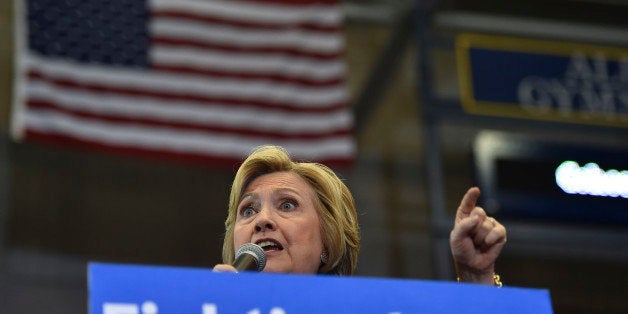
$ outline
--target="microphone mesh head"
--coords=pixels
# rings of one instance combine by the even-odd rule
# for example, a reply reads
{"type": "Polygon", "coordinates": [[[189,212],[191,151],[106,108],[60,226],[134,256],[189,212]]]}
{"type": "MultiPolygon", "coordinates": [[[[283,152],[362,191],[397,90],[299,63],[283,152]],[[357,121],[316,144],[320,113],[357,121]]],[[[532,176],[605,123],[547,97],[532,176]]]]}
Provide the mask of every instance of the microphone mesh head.
{"type": "Polygon", "coordinates": [[[253,243],[246,243],[239,247],[239,248],[235,254],[235,259],[237,259],[240,255],[245,254],[249,254],[257,260],[258,264],[258,271],[262,271],[266,264],[266,256],[264,250],[260,246],[253,243]]]}

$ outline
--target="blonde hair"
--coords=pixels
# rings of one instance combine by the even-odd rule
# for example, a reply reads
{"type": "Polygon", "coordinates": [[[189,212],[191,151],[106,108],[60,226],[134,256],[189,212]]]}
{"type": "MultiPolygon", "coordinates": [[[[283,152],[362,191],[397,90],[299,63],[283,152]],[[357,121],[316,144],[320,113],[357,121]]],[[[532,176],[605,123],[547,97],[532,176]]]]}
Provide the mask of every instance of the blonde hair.
{"type": "Polygon", "coordinates": [[[286,150],[277,146],[261,146],[251,153],[244,161],[237,172],[231,188],[228,211],[228,216],[225,222],[225,234],[222,254],[224,263],[231,264],[234,259],[235,250],[233,241],[234,237],[234,227],[237,214],[237,208],[241,200],[242,194],[248,185],[256,178],[264,174],[287,171],[297,174],[311,186],[315,195],[315,201],[321,224],[321,233],[324,247],[328,254],[328,262],[319,269],[319,273],[343,275],[352,275],[355,269],[360,248],[359,227],[353,198],[348,188],[336,174],[329,168],[322,164],[306,162],[296,162],[292,160],[286,150]]]}

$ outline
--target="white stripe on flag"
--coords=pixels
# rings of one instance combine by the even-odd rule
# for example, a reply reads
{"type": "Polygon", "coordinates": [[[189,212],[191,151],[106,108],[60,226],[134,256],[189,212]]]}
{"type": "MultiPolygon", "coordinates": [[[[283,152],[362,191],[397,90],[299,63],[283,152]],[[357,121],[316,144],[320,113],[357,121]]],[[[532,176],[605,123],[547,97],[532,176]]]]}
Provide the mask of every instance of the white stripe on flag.
{"type": "Polygon", "coordinates": [[[166,45],[155,44],[151,52],[151,60],[157,65],[196,67],[202,69],[209,69],[235,72],[273,75],[274,74],[283,74],[295,77],[319,80],[326,80],[344,77],[346,69],[345,64],[342,59],[324,60],[317,60],[312,58],[294,57],[278,54],[220,52],[197,48],[181,47],[174,47],[166,45]]]}
{"type": "Polygon", "coordinates": [[[186,74],[166,73],[153,73],[149,75],[140,71],[94,65],[80,64],[62,60],[44,59],[31,55],[27,59],[28,68],[36,69],[49,77],[57,79],[69,79],[83,83],[101,85],[114,88],[130,88],[150,92],[156,91],[168,93],[172,95],[210,97],[227,97],[238,100],[262,100],[270,102],[295,104],[304,108],[323,108],[345,102],[348,96],[345,85],[335,85],[327,87],[314,87],[283,83],[270,82],[263,80],[245,80],[213,78],[186,74]]]}
{"type": "Polygon", "coordinates": [[[44,81],[32,80],[27,89],[31,101],[41,101],[52,102],[62,108],[89,113],[110,115],[122,117],[155,119],[159,121],[193,123],[200,125],[229,127],[244,130],[252,130],[275,131],[288,134],[295,133],[316,134],[322,132],[327,132],[350,129],[352,124],[352,117],[349,111],[344,108],[333,112],[315,113],[289,112],[269,109],[247,108],[222,104],[200,104],[181,100],[168,100],[151,97],[143,97],[119,95],[100,95],[91,92],[56,86],[52,87],[44,81]]]}
{"type": "Polygon", "coordinates": [[[213,26],[209,27],[201,23],[192,22],[185,20],[165,18],[155,18],[150,25],[150,31],[154,37],[169,37],[179,39],[190,39],[214,43],[229,44],[241,47],[251,48],[272,46],[278,48],[291,48],[295,47],[312,52],[318,52],[323,53],[336,52],[342,49],[343,43],[340,37],[335,33],[320,33],[308,31],[291,29],[281,30],[266,30],[262,29],[252,30],[239,28],[220,26],[213,26]]]}
{"type": "Polygon", "coordinates": [[[30,109],[24,118],[29,128],[34,130],[51,134],[68,135],[82,140],[99,142],[117,146],[142,147],[149,149],[162,149],[177,152],[197,153],[241,158],[251,151],[252,147],[267,144],[275,144],[283,146],[292,153],[302,157],[315,159],[336,158],[349,158],[353,156],[355,150],[353,140],[350,136],[343,136],[305,141],[301,140],[281,140],[234,135],[215,134],[204,132],[179,130],[171,128],[144,127],[140,125],[113,123],[101,121],[92,121],[88,119],[78,119],[55,111],[30,109]]]}
{"type": "Polygon", "coordinates": [[[261,3],[241,1],[226,1],[180,0],[176,1],[168,0],[149,0],[149,6],[155,10],[171,10],[196,14],[201,15],[214,15],[223,17],[223,18],[236,21],[281,24],[290,24],[306,22],[313,22],[325,26],[336,26],[340,24],[343,19],[338,4],[323,4],[302,6],[296,5],[282,5],[270,3],[261,3]]]}

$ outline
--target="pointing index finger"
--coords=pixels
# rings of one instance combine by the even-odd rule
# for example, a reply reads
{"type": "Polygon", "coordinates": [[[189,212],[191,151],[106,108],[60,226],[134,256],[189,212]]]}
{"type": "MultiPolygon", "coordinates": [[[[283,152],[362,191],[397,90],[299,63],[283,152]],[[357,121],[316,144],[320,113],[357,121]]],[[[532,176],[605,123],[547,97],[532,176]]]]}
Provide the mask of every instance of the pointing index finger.
{"type": "Polygon", "coordinates": [[[478,187],[472,187],[465,193],[459,206],[456,213],[456,222],[460,220],[469,216],[471,211],[476,207],[477,200],[478,200],[480,195],[480,191],[478,187]]]}

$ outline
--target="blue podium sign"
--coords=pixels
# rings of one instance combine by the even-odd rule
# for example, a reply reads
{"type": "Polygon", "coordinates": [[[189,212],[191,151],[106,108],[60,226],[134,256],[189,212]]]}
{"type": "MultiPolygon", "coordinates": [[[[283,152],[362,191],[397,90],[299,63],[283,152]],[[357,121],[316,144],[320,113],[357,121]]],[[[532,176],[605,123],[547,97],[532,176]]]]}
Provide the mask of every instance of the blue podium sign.
{"type": "Polygon", "coordinates": [[[207,269],[91,263],[88,267],[89,314],[163,314],[169,313],[202,314],[217,314],[232,313],[255,314],[334,313],[379,313],[383,314],[420,313],[533,313],[538,314],[553,313],[548,290],[513,288],[506,287],[499,289],[494,287],[446,282],[311,275],[297,275],[254,273],[217,273],[207,269]]]}

